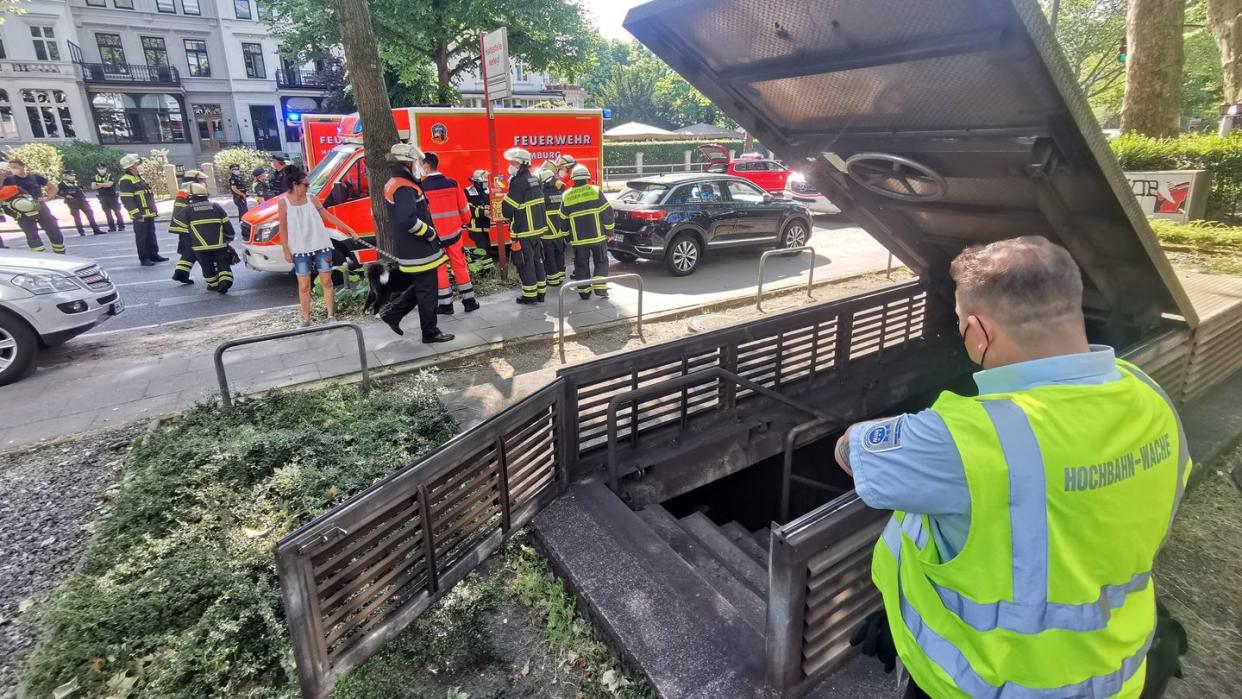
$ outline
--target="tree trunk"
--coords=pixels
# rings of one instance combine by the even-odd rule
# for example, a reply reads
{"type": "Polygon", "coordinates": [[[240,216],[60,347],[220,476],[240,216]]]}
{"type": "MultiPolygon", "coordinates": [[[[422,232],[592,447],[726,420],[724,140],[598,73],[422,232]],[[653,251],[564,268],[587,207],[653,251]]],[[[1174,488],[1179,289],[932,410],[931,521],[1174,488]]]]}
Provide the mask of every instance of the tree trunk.
{"type": "Polygon", "coordinates": [[[437,43],[435,54],[435,60],[437,71],[437,101],[444,103],[452,102],[452,88],[447,41],[442,40],[437,43]]]}
{"type": "MultiPolygon", "coordinates": [[[[1227,105],[1235,105],[1242,101],[1242,0],[1207,0],[1207,28],[1216,41],[1220,53],[1223,72],[1223,102],[1227,105]]],[[[1232,127],[1232,116],[1225,116],[1222,125],[1222,134],[1232,129],[1223,128],[1226,121],[1232,127]]]]}
{"type": "Polygon", "coordinates": [[[1180,131],[1180,94],[1183,59],[1183,29],[1186,0],[1130,0],[1127,15],[1127,46],[1126,88],[1121,118],[1121,131],[1157,137],[1176,136],[1180,131]]]}
{"type": "Polygon", "coordinates": [[[363,143],[367,154],[366,163],[372,209],[376,230],[376,243],[381,249],[392,250],[392,234],[382,194],[384,184],[388,180],[387,152],[399,140],[393,117],[366,0],[335,0],[337,13],[350,83],[363,127],[363,143]]]}

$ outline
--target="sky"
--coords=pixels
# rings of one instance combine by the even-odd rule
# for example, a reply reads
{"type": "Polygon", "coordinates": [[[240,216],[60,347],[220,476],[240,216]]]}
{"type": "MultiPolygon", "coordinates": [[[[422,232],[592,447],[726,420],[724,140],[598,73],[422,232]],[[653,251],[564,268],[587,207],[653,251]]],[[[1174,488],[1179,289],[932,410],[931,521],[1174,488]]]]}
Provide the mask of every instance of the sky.
{"type": "Polygon", "coordinates": [[[622,27],[622,23],[629,9],[643,3],[647,0],[580,0],[602,35],[612,39],[632,39],[633,37],[622,27]]]}

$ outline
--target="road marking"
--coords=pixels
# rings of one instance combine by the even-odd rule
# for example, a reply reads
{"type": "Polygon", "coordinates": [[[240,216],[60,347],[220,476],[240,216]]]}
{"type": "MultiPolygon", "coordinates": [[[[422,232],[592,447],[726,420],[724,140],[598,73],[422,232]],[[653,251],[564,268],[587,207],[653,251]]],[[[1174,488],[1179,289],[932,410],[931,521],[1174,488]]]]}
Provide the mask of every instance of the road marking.
{"type": "Polygon", "coordinates": [[[142,281],[121,283],[113,284],[117,287],[124,287],[160,283],[170,283],[168,284],[174,283],[174,280],[167,278],[161,278],[161,279],[142,281]]]}

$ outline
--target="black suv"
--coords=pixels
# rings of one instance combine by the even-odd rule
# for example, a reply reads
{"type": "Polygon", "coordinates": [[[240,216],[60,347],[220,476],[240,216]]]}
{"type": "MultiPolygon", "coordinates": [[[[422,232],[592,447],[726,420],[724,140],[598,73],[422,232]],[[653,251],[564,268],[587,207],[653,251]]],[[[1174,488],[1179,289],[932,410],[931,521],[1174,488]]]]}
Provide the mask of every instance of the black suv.
{"type": "Polygon", "coordinates": [[[705,250],[753,246],[766,247],[795,247],[807,244],[812,228],[811,213],[803,204],[775,198],[749,181],[733,176],[698,173],[687,173],[647,177],[627,182],[627,189],[612,202],[616,215],[616,229],[608,236],[607,248],[617,260],[627,264],[638,259],[663,260],[670,273],[676,276],[689,275],[697,269],[705,250]]]}

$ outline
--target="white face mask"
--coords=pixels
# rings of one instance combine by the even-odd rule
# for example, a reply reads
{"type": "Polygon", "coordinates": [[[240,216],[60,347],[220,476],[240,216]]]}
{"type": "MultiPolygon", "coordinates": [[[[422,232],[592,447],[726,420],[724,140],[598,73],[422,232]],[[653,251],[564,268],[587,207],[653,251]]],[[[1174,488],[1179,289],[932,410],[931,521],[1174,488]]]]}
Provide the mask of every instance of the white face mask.
{"type": "Polygon", "coordinates": [[[518,171],[518,165],[510,164],[508,168],[508,172],[510,176],[516,175],[518,171]]]}

